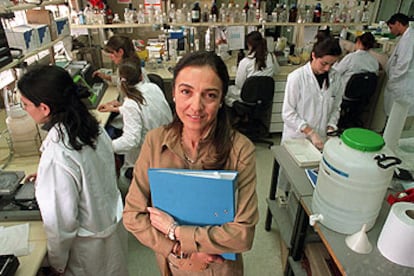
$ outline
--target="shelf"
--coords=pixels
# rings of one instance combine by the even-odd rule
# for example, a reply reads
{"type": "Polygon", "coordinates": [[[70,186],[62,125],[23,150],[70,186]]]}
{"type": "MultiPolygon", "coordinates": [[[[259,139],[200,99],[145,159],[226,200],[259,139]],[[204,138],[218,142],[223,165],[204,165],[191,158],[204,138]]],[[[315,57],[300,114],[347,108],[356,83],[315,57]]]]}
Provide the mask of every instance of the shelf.
{"type": "Polygon", "coordinates": [[[33,56],[39,53],[52,47],[57,43],[61,41],[68,36],[62,36],[51,42],[47,44],[42,46],[35,50],[25,54],[21,57],[17,59],[15,59],[10,63],[0,68],[0,72],[2,72],[6,70],[11,69],[23,62],[28,58],[33,56]]]}
{"type": "Polygon", "coordinates": [[[305,270],[303,269],[300,261],[294,261],[292,257],[290,255],[288,258],[288,262],[292,271],[295,276],[306,276],[307,274],[305,270]]]}
{"type": "Polygon", "coordinates": [[[274,220],[278,226],[278,228],[280,235],[282,239],[285,243],[288,248],[291,248],[291,242],[293,231],[293,225],[291,219],[288,214],[287,209],[287,207],[279,207],[277,202],[277,198],[276,200],[272,200],[268,198],[266,200],[271,213],[274,220]]]}
{"type": "MultiPolygon", "coordinates": [[[[367,23],[326,23],[328,22],[320,23],[296,23],[288,22],[290,23],[275,22],[271,22],[261,23],[257,22],[239,23],[229,23],[215,22],[217,23],[206,22],[198,23],[184,22],[182,23],[169,23],[170,26],[181,27],[181,26],[194,27],[207,27],[230,26],[253,26],[251,25],[259,26],[263,25],[267,27],[279,26],[292,27],[320,26],[328,25],[331,26],[361,26],[369,24],[367,23]]],[[[127,24],[122,23],[118,24],[99,24],[87,25],[71,24],[71,29],[89,29],[112,28],[145,28],[152,27],[157,24],[145,23],[147,24],[129,23],[127,24]]]]}
{"type": "Polygon", "coordinates": [[[32,4],[19,4],[14,6],[6,7],[0,7],[0,14],[2,13],[13,12],[21,10],[25,10],[32,9],[40,7],[43,7],[51,5],[56,5],[67,4],[66,0],[54,0],[50,1],[43,1],[40,5],[32,4]]]}

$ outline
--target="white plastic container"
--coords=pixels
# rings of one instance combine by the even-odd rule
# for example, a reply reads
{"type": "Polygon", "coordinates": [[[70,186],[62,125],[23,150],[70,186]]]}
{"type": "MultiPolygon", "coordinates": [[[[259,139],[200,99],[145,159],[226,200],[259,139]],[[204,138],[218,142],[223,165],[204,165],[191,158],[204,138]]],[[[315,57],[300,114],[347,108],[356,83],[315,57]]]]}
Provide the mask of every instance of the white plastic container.
{"type": "Polygon", "coordinates": [[[337,232],[345,234],[352,234],[360,230],[364,223],[367,231],[373,227],[382,205],[387,188],[393,176],[393,166],[400,163],[399,159],[389,156],[393,153],[385,146],[383,138],[376,133],[369,130],[358,128],[346,129],[340,138],[332,138],[328,140],[324,147],[323,157],[320,163],[316,188],[313,194],[312,205],[313,214],[322,214],[320,223],[337,232]]]}

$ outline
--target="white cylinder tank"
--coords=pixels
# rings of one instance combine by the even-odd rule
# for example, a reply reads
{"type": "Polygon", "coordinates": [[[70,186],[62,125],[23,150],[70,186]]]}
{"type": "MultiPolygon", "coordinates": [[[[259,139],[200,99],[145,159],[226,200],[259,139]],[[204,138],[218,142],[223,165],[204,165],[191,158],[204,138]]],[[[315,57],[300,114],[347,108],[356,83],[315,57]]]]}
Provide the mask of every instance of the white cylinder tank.
{"type": "Polygon", "coordinates": [[[393,175],[393,167],[401,161],[391,156],[392,152],[385,146],[383,138],[375,132],[360,128],[352,128],[345,131],[340,138],[330,138],[324,146],[323,156],[319,168],[317,183],[312,200],[312,210],[314,214],[322,214],[323,219],[319,222],[325,226],[337,232],[345,234],[352,234],[360,230],[364,223],[367,231],[372,228],[380,211],[384,197],[393,175]]]}

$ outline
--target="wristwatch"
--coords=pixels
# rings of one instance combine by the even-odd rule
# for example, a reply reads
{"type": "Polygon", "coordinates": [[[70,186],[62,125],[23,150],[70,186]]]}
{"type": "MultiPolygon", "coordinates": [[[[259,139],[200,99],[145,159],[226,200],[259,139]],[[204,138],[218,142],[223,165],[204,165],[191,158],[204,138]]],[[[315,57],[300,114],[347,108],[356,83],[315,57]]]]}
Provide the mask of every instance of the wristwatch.
{"type": "Polygon", "coordinates": [[[178,225],[178,223],[174,221],[169,227],[168,230],[168,234],[167,232],[168,237],[170,240],[175,241],[176,239],[175,234],[175,230],[178,225]]]}

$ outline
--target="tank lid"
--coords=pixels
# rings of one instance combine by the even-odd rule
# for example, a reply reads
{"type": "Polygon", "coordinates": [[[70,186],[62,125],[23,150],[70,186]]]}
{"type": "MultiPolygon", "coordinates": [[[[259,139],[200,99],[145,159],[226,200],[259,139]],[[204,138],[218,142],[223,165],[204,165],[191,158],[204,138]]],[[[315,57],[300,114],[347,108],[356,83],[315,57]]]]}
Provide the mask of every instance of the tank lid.
{"type": "Polygon", "coordinates": [[[357,150],[362,151],[372,152],[381,150],[385,143],[383,137],[375,132],[367,129],[359,128],[349,128],[344,131],[341,136],[341,140],[347,145],[352,148],[357,150]]]}

